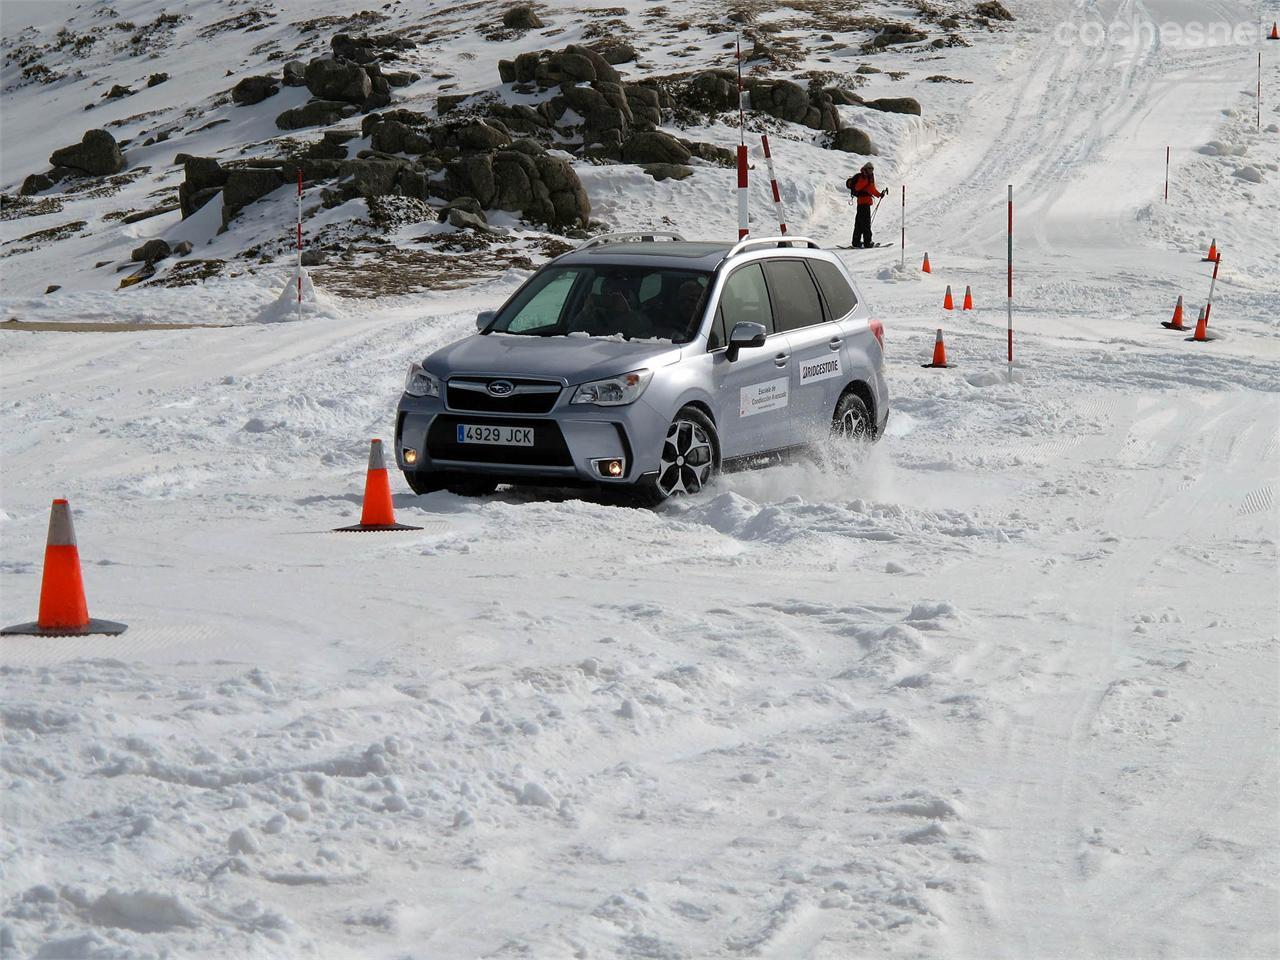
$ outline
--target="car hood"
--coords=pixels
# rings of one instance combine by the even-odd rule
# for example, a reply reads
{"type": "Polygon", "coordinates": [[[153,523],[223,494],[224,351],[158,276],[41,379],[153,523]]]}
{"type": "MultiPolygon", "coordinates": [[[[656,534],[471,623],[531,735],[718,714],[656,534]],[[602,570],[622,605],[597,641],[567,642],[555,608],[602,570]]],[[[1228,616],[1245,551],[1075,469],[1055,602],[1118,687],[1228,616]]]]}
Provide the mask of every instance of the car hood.
{"type": "Polygon", "coordinates": [[[570,385],[622,374],[642,367],[655,368],[674,363],[680,358],[682,348],[669,342],[651,341],[629,341],[579,336],[548,337],[496,334],[470,336],[429,355],[423,365],[435,376],[480,375],[561,379],[570,385]]]}

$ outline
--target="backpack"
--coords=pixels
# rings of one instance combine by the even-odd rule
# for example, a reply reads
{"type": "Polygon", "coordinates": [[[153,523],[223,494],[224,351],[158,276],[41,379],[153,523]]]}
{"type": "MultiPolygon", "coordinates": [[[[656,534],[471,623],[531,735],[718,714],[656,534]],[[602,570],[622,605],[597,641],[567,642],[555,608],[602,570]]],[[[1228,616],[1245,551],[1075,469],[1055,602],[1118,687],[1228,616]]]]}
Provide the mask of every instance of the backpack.
{"type": "Polygon", "coordinates": [[[846,180],[845,185],[848,190],[852,193],[854,189],[855,177],[851,176],[846,180]]]}

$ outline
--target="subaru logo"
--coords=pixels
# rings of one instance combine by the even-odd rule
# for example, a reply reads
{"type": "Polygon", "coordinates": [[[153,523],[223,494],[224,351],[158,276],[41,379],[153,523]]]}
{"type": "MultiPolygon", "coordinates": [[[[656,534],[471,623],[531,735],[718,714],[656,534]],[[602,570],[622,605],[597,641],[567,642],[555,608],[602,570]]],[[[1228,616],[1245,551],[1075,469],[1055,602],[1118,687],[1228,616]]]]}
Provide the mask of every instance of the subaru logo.
{"type": "Polygon", "coordinates": [[[510,381],[502,380],[499,380],[488,383],[487,390],[492,396],[499,397],[505,397],[511,395],[514,390],[514,386],[510,381]]]}

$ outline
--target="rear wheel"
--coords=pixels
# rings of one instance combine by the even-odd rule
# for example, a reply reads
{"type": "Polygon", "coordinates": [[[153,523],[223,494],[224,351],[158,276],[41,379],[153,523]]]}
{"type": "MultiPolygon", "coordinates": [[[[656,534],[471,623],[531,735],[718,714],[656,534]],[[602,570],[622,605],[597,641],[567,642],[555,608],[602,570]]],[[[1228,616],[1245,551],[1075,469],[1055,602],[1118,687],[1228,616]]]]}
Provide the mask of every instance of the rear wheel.
{"type": "Polygon", "coordinates": [[[837,405],[832,422],[832,436],[838,439],[868,442],[875,440],[874,426],[870,412],[865,402],[857,394],[850,391],[843,394],[837,405]]]}

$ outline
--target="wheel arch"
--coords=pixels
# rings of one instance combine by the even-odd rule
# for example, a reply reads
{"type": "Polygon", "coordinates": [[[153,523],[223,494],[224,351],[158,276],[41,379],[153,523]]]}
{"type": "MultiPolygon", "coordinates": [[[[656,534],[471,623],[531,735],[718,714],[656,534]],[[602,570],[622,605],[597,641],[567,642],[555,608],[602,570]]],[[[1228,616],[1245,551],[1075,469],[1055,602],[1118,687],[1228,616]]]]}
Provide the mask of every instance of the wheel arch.
{"type": "Polygon", "coordinates": [[[837,407],[844,396],[851,393],[859,397],[865,403],[871,418],[871,428],[874,433],[876,425],[879,421],[876,400],[874,392],[870,385],[861,380],[855,380],[848,383],[837,400],[837,407]]]}

